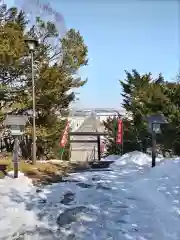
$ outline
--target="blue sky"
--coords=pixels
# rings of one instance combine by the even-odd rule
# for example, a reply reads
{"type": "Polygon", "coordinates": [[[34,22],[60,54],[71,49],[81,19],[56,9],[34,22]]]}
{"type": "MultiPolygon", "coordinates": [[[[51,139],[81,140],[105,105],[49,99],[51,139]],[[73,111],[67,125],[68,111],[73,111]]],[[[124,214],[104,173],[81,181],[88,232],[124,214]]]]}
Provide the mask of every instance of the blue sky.
{"type": "MultiPolygon", "coordinates": [[[[80,91],[80,101],[75,105],[82,107],[112,107],[119,108],[122,100],[120,95],[121,91],[118,80],[125,78],[124,70],[130,71],[135,68],[139,73],[152,72],[155,77],[161,72],[167,80],[172,80],[177,74],[179,67],[179,59],[180,55],[179,42],[179,32],[180,22],[178,0],[102,0],[53,0],[52,6],[56,11],[61,13],[64,17],[67,28],[74,28],[80,31],[88,47],[89,53],[89,65],[81,70],[81,74],[88,78],[88,83],[80,91]]],[[[8,2],[14,2],[9,0],[8,2]]]]}

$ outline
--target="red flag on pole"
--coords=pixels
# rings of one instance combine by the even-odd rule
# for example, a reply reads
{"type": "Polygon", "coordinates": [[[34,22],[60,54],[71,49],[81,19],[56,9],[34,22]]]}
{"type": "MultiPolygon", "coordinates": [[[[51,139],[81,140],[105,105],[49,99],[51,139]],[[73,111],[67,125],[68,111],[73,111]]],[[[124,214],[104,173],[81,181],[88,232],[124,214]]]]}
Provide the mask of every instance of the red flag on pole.
{"type": "Polygon", "coordinates": [[[62,138],[60,142],[60,147],[63,148],[64,148],[66,144],[68,139],[68,135],[69,127],[70,125],[68,120],[63,134],[62,138]]]}
{"type": "Polygon", "coordinates": [[[117,144],[122,144],[123,134],[123,128],[122,124],[123,126],[123,122],[120,118],[120,120],[118,120],[118,129],[116,141],[117,144]]]}

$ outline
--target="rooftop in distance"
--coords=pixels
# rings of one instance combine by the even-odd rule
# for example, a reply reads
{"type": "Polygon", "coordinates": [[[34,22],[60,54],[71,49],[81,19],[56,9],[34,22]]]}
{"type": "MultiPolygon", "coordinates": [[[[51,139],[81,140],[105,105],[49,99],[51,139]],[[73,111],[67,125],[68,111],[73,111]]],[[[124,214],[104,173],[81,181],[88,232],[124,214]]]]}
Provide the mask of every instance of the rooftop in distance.
{"type": "Polygon", "coordinates": [[[78,113],[79,112],[84,113],[88,113],[92,112],[97,113],[103,113],[108,112],[106,113],[119,112],[125,112],[125,110],[121,108],[122,109],[108,108],[72,108],[71,110],[72,114],[73,112],[76,113],[74,112],[78,113]]]}

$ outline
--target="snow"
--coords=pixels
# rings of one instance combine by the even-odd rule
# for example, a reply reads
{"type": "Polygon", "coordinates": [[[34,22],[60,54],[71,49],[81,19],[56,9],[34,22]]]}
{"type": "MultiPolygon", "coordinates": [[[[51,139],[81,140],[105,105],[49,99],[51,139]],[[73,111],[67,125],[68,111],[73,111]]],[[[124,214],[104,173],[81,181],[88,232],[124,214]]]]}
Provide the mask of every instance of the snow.
{"type": "MultiPolygon", "coordinates": [[[[133,152],[125,154],[119,159],[119,161],[116,161],[115,165],[125,165],[134,163],[141,166],[147,165],[151,165],[152,160],[151,156],[145,154],[137,151],[133,151],[133,152]]],[[[113,155],[113,158],[117,160],[118,160],[118,157],[119,156],[113,155]]],[[[161,160],[162,158],[156,158],[156,162],[162,161],[161,160]]],[[[107,160],[112,159],[112,156],[108,157],[107,156],[107,160]]]]}
{"type": "MultiPolygon", "coordinates": [[[[3,240],[6,236],[6,240],[7,239],[17,232],[18,232],[20,228],[28,229],[31,228],[31,224],[36,220],[36,216],[34,212],[30,210],[30,212],[26,210],[26,206],[24,200],[28,199],[30,197],[28,196],[30,192],[32,193],[34,188],[31,183],[30,180],[22,175],[17,179],[13,179],[12,177],[6,177],[5,179],[1,180],[0,181],[0,236],[3,240]]],[[[11,176],[12,174],[13,173],[8,174],[11,176]]]]}
{"type": "Polygon", "coordinates": [[[0,239],[7,239],[52,240],[58,239],[65,240],[91,240],[95,239],[100,240],[108,239],[119,240],[127,240],[131,239],[136,240],[155,240],[159,239],[168,240],[180,240],[180,234],[179,226],[180,222],[180,188],[179,184],[180,174],[180,159],[158,159],[158,164],[155,168],[151,168],[151,156],[136,151],[131,153],[126,154],[121,157],[113,156],[106,158],[108,160],[115,160],[110,169],[106,171],[75,173],[66,178],[64,182],[50,185],[38,190],[32,184],[31,180],[20,174],[18,179],[12,179],[12,172],[4,179],[0,180],[0,239]]]}
{"type": "MultiPolygon", "coordinates": [[[[14,178],[14,171],[9,171],[7,174],[8,177],[13,178],[14,178]]],[[[18,173],[18,177],[21,177],[20,179],[22,180],[23,179],[25,178],[21,178],[25,176],[24,175],[23,173],[19,171],[18,173]]],[[[30,181],[29,178],[28,181],[30,181]]],[[[27,182],[27,179],[26,180],[27,182]]]]}

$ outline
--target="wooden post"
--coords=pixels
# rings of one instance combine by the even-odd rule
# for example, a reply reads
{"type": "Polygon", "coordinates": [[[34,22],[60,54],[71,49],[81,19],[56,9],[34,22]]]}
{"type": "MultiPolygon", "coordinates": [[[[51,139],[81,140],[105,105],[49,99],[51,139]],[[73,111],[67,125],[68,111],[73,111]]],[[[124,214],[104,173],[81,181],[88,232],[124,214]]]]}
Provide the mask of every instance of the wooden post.
{"type": "Polygon", "coordinates": [[[98,157],[99,162],[101,159],[101,146],[100,135],[98,135],[97,138],[97,143],[98,157]]]}
{"type": "Polygon", "coordinates": [[[156,134],[153,130],[152,132],[152,167],[155,167],[156,165],[156,134]]]}
{"type": "Polygon", "coordinates": [[[18,178],[18,162],[14,162],[14,178],[18,178]]]}
{"type": "Polygon", "coordinates": [[[18,178],[18,166],[20,151],[19,141],[18,138],[15,138],[14,142],[13,151],[13,156],[14,170],[14,178],[18,178]]]}

